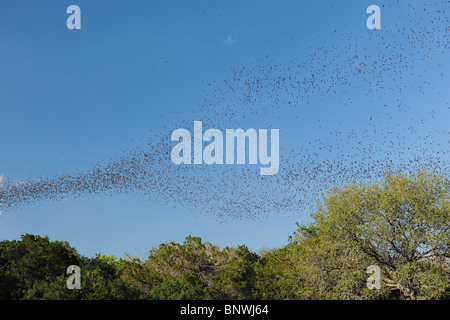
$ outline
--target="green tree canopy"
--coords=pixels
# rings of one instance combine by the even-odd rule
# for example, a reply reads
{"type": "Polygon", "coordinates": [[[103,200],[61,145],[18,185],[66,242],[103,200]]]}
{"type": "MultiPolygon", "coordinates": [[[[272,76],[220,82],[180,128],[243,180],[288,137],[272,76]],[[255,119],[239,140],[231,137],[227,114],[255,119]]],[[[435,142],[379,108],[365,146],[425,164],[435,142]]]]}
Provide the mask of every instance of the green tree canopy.
{"type": "MultiPolygon", "coordinates": [[[[439,298],[446,294],[449,288],[450,228],[450,182],[442,175],[423,170],[413,174],[395,173],[386,173],[382,182],[351,184],[343,188],[332,188],[313,215],[314,221],[312,227],[316,233],[314,243],[326,243],[326,247],[316,252],[317,260],[323,255],[319,253],[329,251],[326,260],[319,263],[322,267],[328,265],[332,266],[338,262],[360,265],[364,262],[367,269],[369,263],[378,265],[383,271],[383,287],[398,291],[406,298],[415,299],[419,296],[426,298],[439,298]]],[[[307,248],[308,237],[304,237],[304,232],[299,232],[301,243],[307,248]]],[[[350,275],[344,277],[349,280],[358,278],[350,275]]]]}
{"type": "Polygon", "coordinates": [[[18,240],[0,242],[0,299],[177,299],[341,299],[442,299],[450,297],[450,183],[443,175],[427,171],[419,171],[414,173],[386,173],[382,180],[350,184],[340,188],[332,187],[312,214],[312,223],[308,225],[297,225],[297,230],[286,245],[258,255],[244,245],[221,248],[197,237],[189,236],[181,243],[173,242],[163,243],[151,250],[146,261],[132,258],[117,259],[112,255],[99,254],[92,258],[81,257],[67,242],[51,241],[47,237],[25,234],[18,240]],[[81,270],[81,290],[69,290],[66,286],[66,270],[69,265],[78,265],[81,270]],[[368,267],[374,265],[380,268],[381,289],[371,290],[367,287],[368,267]]]}
{"type": "Polygon", "coordinates": [[[77,252],[67,242],[55,241],[50,241],[48,237],[44,237],[28,234],[21,236],[21,240],[5,241],[0,242],[0,298],[5,299],[20,299],[27,296],[31,298],[44,298],[43,290],[37,288],[49,287],[47,284],[58,279],[59,283],[66,275],[67,266],[80,264],[81,258],[77,252]],[[35,293],[31,294],[26,292],[30,289],[35,293]]]}

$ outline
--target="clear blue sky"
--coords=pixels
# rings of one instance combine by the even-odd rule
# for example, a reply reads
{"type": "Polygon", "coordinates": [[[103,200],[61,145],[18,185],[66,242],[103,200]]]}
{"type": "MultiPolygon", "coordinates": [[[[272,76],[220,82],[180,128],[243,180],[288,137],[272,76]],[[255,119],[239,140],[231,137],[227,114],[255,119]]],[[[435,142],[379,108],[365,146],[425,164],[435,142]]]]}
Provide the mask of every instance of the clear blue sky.
{"type": "MultiPolygon", "coordinates": [[[[448,3],[413,1],[414,9],[404,1],[278,1],[126,1],[122,0],[32,1],[15,0],[2,3],[0,14],[0,172],[4,180],[18,181],[44,176],[90,169],[98,162],[121,156],[124,151],[152,138],[162,121],[171,119],[168,111],[184,113],[181,118],[186,121],[201,120],[188,117],[191,110],[202,116],[196,102],[223,97],[221,106],[249,110],[248,117],[232,120],[248,128],[280,128],[283,161],[289,159],[289,151],[308,157],[321,146],[316,139],[335,148],[327,159],[342,159],[351,154],[361,157],[361,140],[381,153],[369,155],[407,162],[409,155],[406,150],[422,147],[443,162],[448,163],[449,84],[448,71],[448,3]],[[318,81],[314,85],[295,88],[286,82],[267,81],[265,89],[260,92],[250,85],[246,90],[244,82],[269,72],[271,78],[295,76],[294,66],[301,68],[301,80],[318,81]],[[382,30],[368,30],[366,8],[373,3],[382,8],[382,30]],[[81,7],[81,30],[68,30],[66,9],[71,3],[81,7]],[[246,105],[242,97],[249,91],[259,97],[268,111],[251,118],[256,105],[246,105]],[[228,80],[237,91],[221,91],[217,83],[228,80]],[[233,77],[233,70],[245,68],[240,82],[233,77]],[[291,97],[303,90],[306,97],[301,101],[291,97]],[[277,103],[269,93],[270,89],[275,90],[281,102],[277,103]],[[365,78],[361,78],[359,68],[364,68],[365,78]],[[343,80],[333,71],[338,67],[343,80]],[[345,132],[337,139],[334,131],[345,132]]],[[[189,211],[181,204],[176,208],[157,204],[149,198],[117,194],[110,196],[88,195],[78,198],[66,197],[59,201],[43,201],[11,211],[2,211],[0,218],[0,240],[18,239],[24,233],[47,235],[53,240],[66,240],[82,254],[92,256],[97,253],[113,254],[120,258],[127,252],[145,258],[150,247],[169,240],[182,241],[188,235],[202,236],[203,240],[227,246],[245,244],[254,250],[283,245],[295,229],[295,222],[310,222],[309,209],[297,208],[285,215],[277,213],[251,219],[227,219],[222,221],[206,213],[189,211]]],[[[275,187],[273,193],[284,191],[275,187]]]]}

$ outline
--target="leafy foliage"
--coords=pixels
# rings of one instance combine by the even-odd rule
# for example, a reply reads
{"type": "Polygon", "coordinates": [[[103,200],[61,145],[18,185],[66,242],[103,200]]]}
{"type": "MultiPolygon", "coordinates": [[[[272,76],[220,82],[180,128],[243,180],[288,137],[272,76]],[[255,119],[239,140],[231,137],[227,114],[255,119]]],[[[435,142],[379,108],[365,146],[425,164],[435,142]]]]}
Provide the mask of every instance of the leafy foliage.
{"type": "Polygon", "coordinates": [[[1,273],[0,296],[3,299],[17,299],[26,297],[28,289],[34,290],[37,294],[44,285],[43,282],[50,283],[56,281],[65,275],[66,270],[69,265],[80,264],[80,258],[77,252],[65,242],[55,241],[51,243],[47,237],[43,237],[27,234],[21,237],[21,241],[4,241],[0,242],[0,275],[1,273]]]}
{"type": "Polygon", "coordinates": [[[414,174],[386,173],[382,181],[353,184],[340,188],[331,188],[312,214],[313,222],[309,225],[299,225],[285,246],[257,254],[245,246],[221,248],[197,237],[187,236],[183,243],[169,242],[152,249],[145,261],[134,258],[117,259],[113,256],[99,254],[92,258],[81,257],[67,242],[51,241],[47,237],[25,234],[17,241],[0,241],[0,299],[123,299],[188,300],[211,299],[448,299],[450,294],[450,183],[442,175],[420,170],[414,174]],[[81,266],[81,290],[69,290],[66,286],[68,265],[81,266]],[[367,268],[372,265],[380,266],[381,273],[381,290],[367,289],[367,268]]]}

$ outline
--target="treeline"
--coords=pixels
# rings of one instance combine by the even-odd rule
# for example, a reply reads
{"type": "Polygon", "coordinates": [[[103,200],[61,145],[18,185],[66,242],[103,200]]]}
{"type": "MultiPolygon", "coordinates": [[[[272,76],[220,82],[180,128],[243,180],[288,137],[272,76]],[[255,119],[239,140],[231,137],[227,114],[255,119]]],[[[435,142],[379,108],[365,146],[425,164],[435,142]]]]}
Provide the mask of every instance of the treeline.
{"type": "Polygon", "coordinates": [[[331,188],[312,216],[314,221],[309,225],[299,225],[285,246],[259,253],[252,252],[245,245],[221,248],[197,237],[188,236],[183,243],[164,243],[151,250],[145,260],[129,257],[119,259],[106,255],[98,255],[92,258],[82,256],[66,242],[51,241],[46,237],[28,234],[17,240],[0,242],[0,299],[141,299],[188,300],[303,299],[449,299],[450,292],[450,183],[444,176],[426,171],[420,171],[413,174],[389,173],[379,182],[351,184],[343,188],[331,188]],[[81,271],[81,289],[69,290],[66,283],[68,276],[66,270],[69,265],[78,265],[81,271]],[[375,274],[367,272],[369,266],[376,266],[375,274]]]}

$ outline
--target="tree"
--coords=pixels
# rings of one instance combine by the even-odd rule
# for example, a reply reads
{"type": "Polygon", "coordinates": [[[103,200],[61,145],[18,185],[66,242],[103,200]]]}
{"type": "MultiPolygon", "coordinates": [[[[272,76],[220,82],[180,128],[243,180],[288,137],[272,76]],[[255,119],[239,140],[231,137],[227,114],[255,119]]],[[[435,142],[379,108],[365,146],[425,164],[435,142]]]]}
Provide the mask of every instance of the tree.
{"type": "Polygon", "coordinates": [[[143,265],[143,270],[139,273],[147,275],[139,280],[140,286],[145,288],[146,293],[148,298],[158,298],[162,297],[179,298],[190,297],[190,299],[244,299],[251,298],[255,279],[253,265],[259,257],[244,246],[238,246],[238,248],[228,247],[222,249],[207,242],[202,242],[201,238],[188,236],[183,243],[172,242],[160,244],[158,248],[151,249],[148,260],[143,265]],[[179,288],[183,294],[175,294],[175,288],[179,288]],[[193,290],[186,290],[189,286],[193,290]]]}
{"type": "Polygon", "coordinates": [[[117,260],[113,255],[97,254],[94,258],[86,260],[82,266],[82,286],[81,291],[83,295],[82,299],[93,300],[131,300],[141,298],[142,292],[133,282],[128,281],[128,274],[132,271],[135,266],[135,261],[123,259],[117,260]]]}
{"type": "Polygon", "coordinates": [[[299,280],[299,274],[294,271],[295,262],[299,259],[292,259],[289,253],[292,249],[292,245],[287,245],[280,248],[271,250],[263,253],[262,257],[256,262],[254,266],[256,281],[255,280],[254,293],[255,297],[259,299],[278,300],[294,299],[299,298],[296,294],[296,288],[303,284],[299,280]]]}
{"type": "MultiPolygon", "coordinates": [[[[426,171],[419,171],[413,174],[395,173],[386,173],[383,180],[379,182],[352,184],[340,189],[332,188],[313,215],[314,225],[321,237],[325,235],[330,239],[341,242],[340,247],[359,252],[354,261],[372,261],[382,269],[383,287],[398,291],[406,299],[429,298],[441,298],[449,291],[450,225],[450,183],[443,175],[426,171]]],[[[345,256],[340,255],[338,260],[345,256]]]]}
{"type": "MultiPolygon", "coordinates": [[[[21,299],[26,297],[38,299],[45,297],[44,287],[50,288],[53,285],[44,285],[44,281],[48,284],[55,281],[61,282],[61,280],[66,274],[67,267],[71,265],[78,265],[81,258],[75,249],[71,248],[67,242],[55,241],[50,241],[48,237],[43,237],[30,234],[26,234],[21,237],[20,241],[0,241],[0,298],[5,299],[21,299]],[[33,289],[33,293],[27,293],[28,289],[33,289]]],[[[68,289],[64,286],[61,290],[68,289]]]]}
{"type": "Polygon", "coordinates": [[[289,281],[291,293],[295,299],[312,299],[316,300],[323,299],[327,300],[334,299],[342,300],[359,299],[374,299],[387,297],[386,289],[371,291],[366,287],[367,273],[367,267],[374,264],[374,260],[342,236],[338,236],[320,225],[314,224],[308,227],[298,225],[298,229],[291,240],[284,258],[290,267],[285,272],[285,276],[289,281]]]}
{"type": "Polygon", "coordinates": [[[211,299],[231,299],[235,300],[252,299],[256,277],[255,276],[254,265],[259,259],[258,255],[252,252],[245,245],[241,245],[236,248],[225,248],[222,252],[227,258],[226,262],[212,278],[208,292],[211,299]]]}
{"type": "Polygon", "coordinates": [[[196,276],[191,274],[184,274],[177,278],[168,278],[164,279],[161,283],[153,288],[149,294],[148,298],[156,300],[202,300],[205,296],[205,289],[207,285],[205,281],[203,281],[196,276]]]}
{"type": "Polygon", "coordinates": [[[200,237],[187,236],[182,244],[176,242],[164,243],[160,244],[159,247],[151,250],[148,259],[145,263],[145,268],[153,274],[158,274],[161,279],[171,277],[179,277],[185,274],[195,275],[200,279],[206,281],[215,272],[216,257],[219,253],[219,249],[208,243],[203,243],[200,237]]]}

